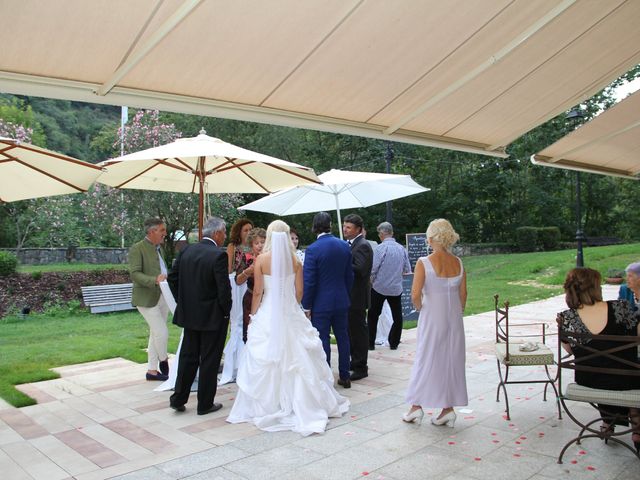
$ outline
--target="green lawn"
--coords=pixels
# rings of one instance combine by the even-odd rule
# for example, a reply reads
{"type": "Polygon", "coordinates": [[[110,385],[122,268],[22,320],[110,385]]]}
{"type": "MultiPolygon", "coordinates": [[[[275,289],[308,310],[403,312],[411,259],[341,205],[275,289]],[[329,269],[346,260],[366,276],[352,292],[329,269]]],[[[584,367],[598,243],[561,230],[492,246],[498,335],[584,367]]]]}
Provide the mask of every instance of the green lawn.
{"type": "MultiPolygon", "coordinates": [[[[122,357],[138,362],[145,362],[148,333],[144,319],[136,312],[94,315],[72,308],[58,310],[29,316],[24,320],[14,316],[0,319],[0,397],[17,407],[32,404],[33,400],[17,391],[13,385],[58,377],[49,368],[116,357],[122,357]]],[[[465,315],[493,310],[493,295],[497,293],[515,305],[560,294],[565,273],[575,265],[575,250],[565,251],[471,257],[463,259],[468,275],[469,297],[465,315]]],[[[605,274],[608,268],[623,269],[627,264],[640,259],[640,244],[585,248],[585,263],[605,274]]],[[[20,271],[67,271],[84,269],[84,265],[73,264],[69,265],[29,267],[20,271]]],[[[170,325],[170,350],[175,351],[179,337],[179,328],[170,325]]],[[[104,266],[87,266],[91,268],[104,268],[104,266]]]]}
{"type": "MultiPolygon", "coordinates": [[[[513,306],[560,294],[566,273],[575,266],[575,250],[562,250],[562,251],[468,257],[463,260],[466,269],[469,295],[465,315],[473,314],[493,310],[493,297],[497,292],[504,300],[508,299],[513,306]]],[[[640,243],[612,246],[584,248],[584,265],[600,271],[604,276],[609,268],[624,269],[629,263],[640,260],[640,243]]]]}
{"type": "MultiPolygon", "coordinates": [[[[0,397],[15,406],[23,406],[35,403],[32,399],[15,389],[13,385],[55,378],[57,374],[49,369],[53,367],[75,364],[116,357],[122,357],[137,362],[146,362],[146,349],[148,338],[148,328],[142,316],[136,311],[96,315],[78,311],[71,313],[58,311],[45,314],[30,315],[23,320],[16,317],[6,317],[0,321],[0,397]]],[[[169,346],[171,352],[176,350],[180,334],[180,329],[171,324],[169,346]]]]}
{"type": "Polygon", "coordinates": [[[105,270],[110,269],[119,270],[128,270],[128,264],[98,264],[76,263],[63,263],[59,264],[39,265],[18,265],[18,272],[23,273],[46,272],[67,272],[105,270]]]}

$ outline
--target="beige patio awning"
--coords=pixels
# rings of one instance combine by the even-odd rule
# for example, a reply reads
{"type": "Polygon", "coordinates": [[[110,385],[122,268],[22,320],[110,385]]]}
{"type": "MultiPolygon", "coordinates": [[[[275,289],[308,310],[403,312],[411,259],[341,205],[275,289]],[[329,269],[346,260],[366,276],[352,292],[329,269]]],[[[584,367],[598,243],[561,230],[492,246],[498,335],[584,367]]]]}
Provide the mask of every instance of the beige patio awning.
{"type": "Polygon", "coordinates": [[[11,93],[165,110],[321,130],[503,156],[504,147],[526,132],[590,96],[640,62],[640,1],[636,0],[303,0],[133,0],[59,0],[51,3],[38,0],[5,0],[2,4],[0,91],[11,93]]]}
{"type": "Polygon", "coordinates": [[[600,115],[588,123],[582,126],[540,152],[530,157],[533,164],[636,179],[640,173],[640,92],[636,92],[600,115]]]}

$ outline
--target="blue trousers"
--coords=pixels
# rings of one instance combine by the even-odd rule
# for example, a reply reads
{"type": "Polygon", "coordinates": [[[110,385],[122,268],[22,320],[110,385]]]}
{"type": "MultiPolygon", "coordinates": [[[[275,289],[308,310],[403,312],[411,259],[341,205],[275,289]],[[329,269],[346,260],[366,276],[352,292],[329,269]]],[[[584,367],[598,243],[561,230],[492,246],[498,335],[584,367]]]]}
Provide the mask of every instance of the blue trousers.
{"type": "Polygon", "coordinates": [[[330,331],[332,328],[337,343],[339,362],[339,375],[341,379],[350,379],[350,343],[348,329],[348,309],[333,311],[323,311],[319,312],[312,310],[311,323],[318,330],[326,355],[328,364],[331,365],[330,331]]]}

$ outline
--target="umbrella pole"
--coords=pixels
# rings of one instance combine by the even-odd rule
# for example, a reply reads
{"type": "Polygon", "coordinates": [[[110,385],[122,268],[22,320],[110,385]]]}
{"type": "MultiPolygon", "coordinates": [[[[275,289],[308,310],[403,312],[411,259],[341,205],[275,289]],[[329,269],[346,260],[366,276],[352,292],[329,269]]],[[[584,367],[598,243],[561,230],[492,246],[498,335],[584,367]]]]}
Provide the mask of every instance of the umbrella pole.
{"type": "Polygon", "coordinates": [[[338,223],[338,227],[340,238],[341,239],[343,240],[342,224],[340,208],[339,207],[338,194],[335,194],[334,199],[335,197],[336,208],[338,223]]]}
{"type": "Polygon", "coordinates": [[[199,195],[198,218],[198,239],[202,241],[203,235],[203,226],[204,204],[204,164],[205,158],[200,156],[198,164],[198,172],[197,172],[199,179],[199,195]]]}

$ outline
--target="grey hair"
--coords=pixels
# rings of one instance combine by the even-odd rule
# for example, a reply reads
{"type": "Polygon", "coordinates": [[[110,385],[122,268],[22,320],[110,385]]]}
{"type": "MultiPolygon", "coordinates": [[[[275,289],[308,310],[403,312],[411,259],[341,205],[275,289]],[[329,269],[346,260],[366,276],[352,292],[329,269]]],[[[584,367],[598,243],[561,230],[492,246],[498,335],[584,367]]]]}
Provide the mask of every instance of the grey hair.
{"type": "Polygon", "coordinates": [[[145,234],[147,234],[153,229],[161,225],[165,224],[165,223],[161,218],[157,217],[146,218],[143,224],[143,229],[144,227],[145,234]]]}
{"type": "Polygon", "coordinates": [[[626,273],[632,273],[638,276],[640,276],[640,262],[635,262],[628,265],[625,270],[626,273]]]}
{"type": "Polygon", "coordinates": [[[220,231],[226,231],[226,224],[224,220],[218,217],[209,217],[206,221],[203,226],[203,230],[202,231],[203,237],[207,237],[212,238],[212,235],[220,231]]]}
{"type": "Polygon", "coordinates": [[[386,234],[387,235],[393,235],[393,228],[391,224],[391,223],[385,221],[385,222],[380,223],[377,227],[377,232],[386,234]]]}

